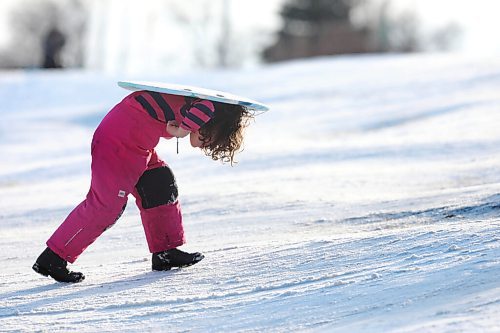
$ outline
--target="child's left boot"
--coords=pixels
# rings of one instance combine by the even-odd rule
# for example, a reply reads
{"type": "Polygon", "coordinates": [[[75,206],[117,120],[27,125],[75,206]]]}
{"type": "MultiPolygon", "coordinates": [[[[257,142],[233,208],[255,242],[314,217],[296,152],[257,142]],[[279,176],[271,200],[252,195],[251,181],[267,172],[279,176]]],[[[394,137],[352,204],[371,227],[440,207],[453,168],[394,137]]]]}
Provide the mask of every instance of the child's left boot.
{"type": "Polygon", "coordinates": [[[204,255],[198,252],[194,253],[187,253],[175,248],[169,250],[153,253],[152,258],[152,270],[157,271],[165,271],[169,270],[174,267],[185,267],[193,265],[197,263],[203,259],[204,255]]]}

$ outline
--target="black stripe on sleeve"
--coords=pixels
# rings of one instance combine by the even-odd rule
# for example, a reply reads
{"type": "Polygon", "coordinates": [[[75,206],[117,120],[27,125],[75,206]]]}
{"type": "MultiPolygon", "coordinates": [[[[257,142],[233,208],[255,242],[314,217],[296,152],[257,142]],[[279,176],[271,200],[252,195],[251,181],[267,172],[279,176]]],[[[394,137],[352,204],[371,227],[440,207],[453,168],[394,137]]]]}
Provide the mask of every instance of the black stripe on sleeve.
{"type": "Polygon", "coordinates": [[[199,103],[198,103],[193,106],[199,110],[209,117],[212,118],[214,112],[207,106],[203,104],[199,103]]]}
{"type": "Polygon", "coordinates": [[[183,125],[188,128],[191,129],[192,129],[191,126],[190,126],[184,121],[183,120],[182,125],[183,125]]]}
{"type": "Polygon", "coordinates": [[[182,116],[182,117],[186,117],[188,110],[190,107],[190,105],[189,104],[185,104],[181,107],[180,112],[182,116]]]}
{"type": "Polygon", "coordinates": [[[175,120],[175,115],[172,109],[168,103],[162,98],[160,93],[156,92],[152,92],[148,91],[147,93],[152,97],[161,109],[165,117],[166,121],[173,120],[175,120]]]}
{"type": "Polygon", "coordinates": [[[158,117],[154,109],[151,105],[143,96],[139,95],[140,96],[136,96],[135,98],[141,105],[154,119],[158,120],[158,117]]]}
{"type": "Polygon", "coordinates": [[[192,121],[197,124],[197,125],[201,127],[202,126],[205,124],[205,121],[204,121],[195,115],[191,113],[188,113],[186,117],[188,119],[192,121]]]}

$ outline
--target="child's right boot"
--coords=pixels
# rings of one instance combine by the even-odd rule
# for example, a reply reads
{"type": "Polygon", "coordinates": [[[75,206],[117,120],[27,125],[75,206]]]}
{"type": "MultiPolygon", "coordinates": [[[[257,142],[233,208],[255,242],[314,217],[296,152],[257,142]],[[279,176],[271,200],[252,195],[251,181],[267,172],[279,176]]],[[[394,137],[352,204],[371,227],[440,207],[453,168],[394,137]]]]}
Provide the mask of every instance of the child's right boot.
{"type": "Polygon", "coordinates": [[[60,257],[49,248],[47,247],[38,258],[32,268],[36,272],[40,274],[45,276],[49,276],[59,282],[65,282],[72,283],[81,282],[85,277],[82,273],[78,272],[72,272],[67,269],[67,261],[60,257]]]}

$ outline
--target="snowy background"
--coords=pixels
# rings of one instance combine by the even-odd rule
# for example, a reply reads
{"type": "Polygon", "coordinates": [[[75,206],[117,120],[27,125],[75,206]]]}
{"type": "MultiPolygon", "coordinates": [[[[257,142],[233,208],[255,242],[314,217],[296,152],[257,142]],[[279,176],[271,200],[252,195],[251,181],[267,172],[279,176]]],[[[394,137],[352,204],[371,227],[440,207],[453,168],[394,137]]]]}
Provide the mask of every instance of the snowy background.
{"type": "Polygon", "coordinates": [[[500,59],[496,58],[442,55],[323,57],[307,61],[296,61],[250,70],[187,72],[161,77],[140,77],[226,90],[268,103],[273,110],[257,117],[247,132],[245,149],[239,156],[239,165],[232,167],[214,162],[182,140],[178,156],[173,141],[162,140],[158,152],[171,165],[177,177],[183,207],[188,243],[182,250],[203,252],[207,257],[194,267],[166,272],[153,272],[137,208],[132,199],[120,221],[89,248],[71,268],[86,273],[86,281],[75,285],[54,282],[33,272],[30,268],[52,232],[87,192],[90,180],[90,143],[94,128],[109,109],[128,93],[116,86],[116,81],[124,78],[77,71],[56,72],[26,71],[0,72],[0,246],[0,332],[47,331],[100,332],[104,331],[187,332],[500,332],[500,286],[500,59]]]}

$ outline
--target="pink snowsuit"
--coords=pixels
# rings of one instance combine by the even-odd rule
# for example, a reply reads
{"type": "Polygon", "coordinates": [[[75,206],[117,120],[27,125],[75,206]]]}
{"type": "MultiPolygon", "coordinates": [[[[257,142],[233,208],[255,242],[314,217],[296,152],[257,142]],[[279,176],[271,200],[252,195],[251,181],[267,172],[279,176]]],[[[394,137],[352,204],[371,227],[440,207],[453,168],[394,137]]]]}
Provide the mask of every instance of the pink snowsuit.
{"type": "Polygon", "coordinates": [[[150,252],[154,253],[177,247],[185,243],[180,203],[177,199],[177,188],[172,174],[172,182],[170,186],[175,186],[175,195],[169,200],[153,205],[143,203],[145,196],[138,192],[138,182],[145,173],[158,168],[170,169],[157,155],[154,149],[161,137],[173,138],[166,130],[166,121],[175,120],[181,127],[190,131],[196,131],[213,117],[214,107],[212,102],[205,100],[188,100],[180,96],[141,91],[132,93],[113,108],[104,118],[94,133],[91,148],[92,161],[91,168],[91,186],[86,198],[72,211],[47,242],[47,246],[62,258],[71,263],[107,229],[116,222],[125,208],[128,194],[134,195],[140,213],[150,252]]]}

